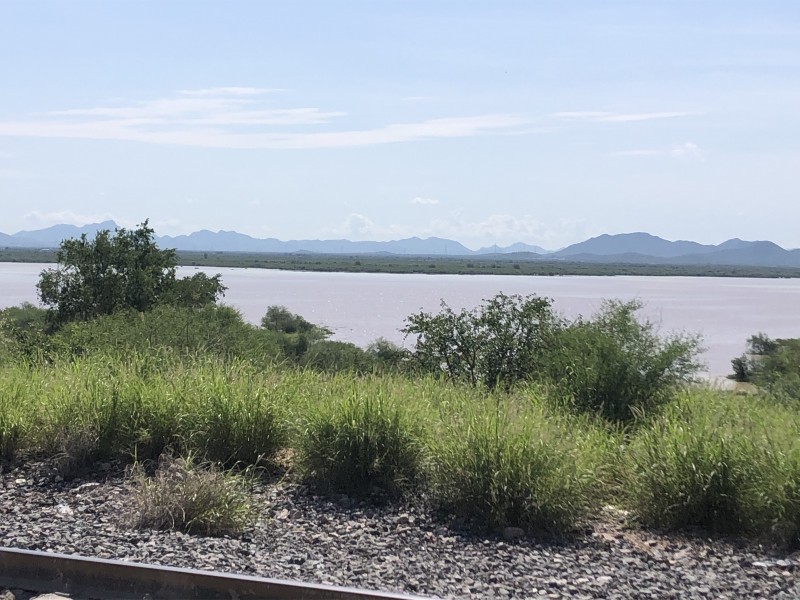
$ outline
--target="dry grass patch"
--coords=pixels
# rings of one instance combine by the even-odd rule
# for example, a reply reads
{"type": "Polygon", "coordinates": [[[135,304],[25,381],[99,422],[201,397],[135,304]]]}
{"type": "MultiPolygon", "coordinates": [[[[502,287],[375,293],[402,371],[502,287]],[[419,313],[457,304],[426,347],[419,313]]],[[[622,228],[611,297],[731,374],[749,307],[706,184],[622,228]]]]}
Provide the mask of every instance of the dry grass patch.
{"type": "Polygon", "coordinates": [[[180,458],[164,455],[159,460],[158,468],[151,478],[139,464],[135,465],[132,470],[134,512],[132,516],[132,526],[141,529],[173,529],[195,534],[214,536],[226,534],[239,534],[255,522],[256,511],[250,495],[248,482],[245,476],[224,471],[211,463],[196,463],[191,457],[180,458]]]}

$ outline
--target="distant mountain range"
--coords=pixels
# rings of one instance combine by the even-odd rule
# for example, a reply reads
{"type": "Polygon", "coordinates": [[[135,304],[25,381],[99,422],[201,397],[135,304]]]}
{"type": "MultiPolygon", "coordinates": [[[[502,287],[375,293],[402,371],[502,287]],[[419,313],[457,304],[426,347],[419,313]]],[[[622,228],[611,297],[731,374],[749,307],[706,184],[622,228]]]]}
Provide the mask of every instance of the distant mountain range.
{"type": "MultiPolygon", "coordinates": [[[[690,241],[670,241],[642,232],[611,235],[604,234],[553,252],[534,245],[518,243],[503,247],[493,246],[472,250],[453,240],[433,237],[423,239],[416,237],[393,241],[307,240],[282,241],[274,238],[261,239],[231,231],[213,231],[203,230],[188,235],[156,237],[160,246],[185,251],[291,253],[349,254],[386,254],[432,256],[476,256],[513,255],[515,260],[559,260],[577,262],[643,264],[769,266],[800,268],[800,250],[787,250],[770,241],[746,241],[736,238],[717,245],[706,245],[690,241]]],[[[56,248],[63,239],[78,237],[84,233],[91,238],[100,230],[113,230],[118,226],[112,220],[80,227],[69,225],[57,225],[36,231],[21,231],[12,235],[0,233],[0,247],[23,248],[56,248]]]]}

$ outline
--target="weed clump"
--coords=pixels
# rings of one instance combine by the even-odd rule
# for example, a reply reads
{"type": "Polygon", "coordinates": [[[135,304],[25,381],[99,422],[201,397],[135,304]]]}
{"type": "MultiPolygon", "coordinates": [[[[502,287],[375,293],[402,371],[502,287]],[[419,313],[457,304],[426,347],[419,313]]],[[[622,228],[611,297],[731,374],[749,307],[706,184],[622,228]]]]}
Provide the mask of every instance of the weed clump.
{"type": "Polygon", "coordinates": [[[557,533],[568,531],[587,515],[600,492],[599,483],[602,479],[599,466],[608,457],[604,440],[608,440],[607,433],[592,432],[588,422],[548,416],[536,407],[522,409],[517,415],[499,408],[495,411],[484,407],[468,412],[456,426],[436,438],[432,451],[434,496],[444,509],[469,519],[476,524],[491,528],[513,526],[527,530],[557,533]]]}
{"type": "Polygon", "coordinates": [[[240,533],[253,523],[255,518],[255,508],[251,502],[244,476],[223,471],[212,463],[197,464],[192,457],[176,458],[169,455],[161,455],[155,475],[148,477],[139,463],[132,468],[133,504],[132,526],[141,529],[172,529],[194,534],[211,536],[240,533]]]}
{"type": "Polygon", "coordinates": [[[332,399],[326,403],[319,403],[310,408],[299,444],[299,465],[308,480],[323,491],[362,495],[378,490],[397,495],[419,480],[422,467],[421,427],[410,408],[389,397],[354,394],[342,399],[332,399]]]}
{"type": "Polygon", "coordinates": [[[647,426],[638,431],[625,454],[622,492],[628,505],[645,525],[674,529],[694,528],[723,533],[740,533],[771,537],[781,543],[796,543],[800,525],[800,422],[797,413],[768,400],[758,398],[695,392],[684,396],[669,406],[647,426]]]}

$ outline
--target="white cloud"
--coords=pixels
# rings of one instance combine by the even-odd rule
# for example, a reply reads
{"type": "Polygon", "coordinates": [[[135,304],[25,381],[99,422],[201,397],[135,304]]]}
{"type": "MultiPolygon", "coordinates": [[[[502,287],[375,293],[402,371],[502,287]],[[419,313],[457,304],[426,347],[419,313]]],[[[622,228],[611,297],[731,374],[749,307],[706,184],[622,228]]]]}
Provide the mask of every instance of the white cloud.
{"type": "Polygon", "coordinates": [[[66,224],[80,226],[92,223],[100,223],[111,219],[121,226],[127,226],[111,213],[79,213],[69,210],[62,211],[48,212],[32,211],[24,215],[23,219],[26,223],[30,223],[30,227],[41,228],[59,224],[66,224]]]}
{"type": "Polygon", "coordinates": [[[422,205],[435,205],[439,204],[439,200],[437,199],[422,197],[416,197],[411,200],[411,204],[422,205]]]}
{"type": "Polygon", "coordinates": [[[553,113],[551,116],[562,120],[596,122],[634,122],[678,118],[692,116],[696,115],[696,113],[681,111],[638,113],[626,113],[595,111],[568,111],[553,113]]]}
{"type": "Polygon", "coordinates": [[[612,156],[632,156],[655,157],[667,157],[689,159],[701,161],[705,160],[705,154],[698,145],[692,142],[678,143],[666,148],[644,149],[638,149],[613,152],[612,156]]]}
{"type": "Polygon", "coordinates": [[[313,107],[287,108],[273,108],[264,106],[258,95],[263,91],[253,88],[216,88],[211,90],[183,91],[176,97],[99,107],[51,111],[31,120],[0,121],[0,135],[26,137],[69,138],[130,141],[215,148],[271,149],[302,149],[364,146],[435,139],[465,137],[507,132],[530,122],[527,118],[516,115],[498,114],[430,119],[419,122],[389,124],[368,129],[343,129],[336,131],[309,131],[308,127],[331,123],[347,114],[340,111],[328,111],[313,107]],[[289,126],[303,126],[302,130],[286,131],[289,126]]]}
{"type": "Polygon", "coordinates": [[[261,95],[269,93],[287,91],[283,88],[267,88],[245,87],[237,87],[220,87],[192,90],[179,90],[180,94],[191,96],[248,96],[261,95]]]}
{"type": "Polygon", "coordinates": [[[554,250],[594,234],[596,229],[581,220],[562,219],[555,223],[545,223],[529,215],[515,215],[499,213],[490,215],[479,221],[466,220],[456,213],[447,219],[433,220],[425,230],[425,235],[454,239],[474,248],[496,244],[503,246],[518,242],[541,246],[547,249],[554,250]]]}
{"type": "Polygon", "coordinates": [[[362,214],[354,213],[338,226],[324,229],[319,236],[323,238],[346,238],[352,240],[370,240],[381,241],[406,238],[414,236],[427,237],[440,237],[455,240],[473,249],[496,244],[503,246],[518,242],[536,245],[553,250],[600,233],[599,229],[590,225],[583,221],[563,219],[553,224],[544,223],[528,215],[492,214],[481,220],[466,220],[456,213],[445,219],[434,219],[424,226],[416,224],[412,227],[396,224],[383,225],[362,214]]]}
{"type": "Polygon", "coordinates": [[[686,143],[673,145],[669,151],[670,155],[676,157],[688,157],[703,160],[706,156],[695,143],[687,142],[686,143]]]}
{"type": "Polygon", "coordinates": [[[376,223],[367,216],[357,213],[351,213],[343,222],[337,226],[324,228],[320,233],[322,238],[345,238],[351,240],[385,240],[409,237],[410,236],[407,230],[401,226],[397,225],[393,225],[383,226],[376,223]]]}

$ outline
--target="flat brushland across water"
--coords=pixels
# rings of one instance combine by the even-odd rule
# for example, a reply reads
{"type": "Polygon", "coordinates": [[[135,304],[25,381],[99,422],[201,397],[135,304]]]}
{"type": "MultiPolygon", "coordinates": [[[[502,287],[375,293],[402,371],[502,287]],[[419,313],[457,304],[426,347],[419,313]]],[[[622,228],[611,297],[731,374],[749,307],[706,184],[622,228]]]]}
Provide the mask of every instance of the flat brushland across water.
{"type": "MultiPolygon", "coordinates": [[[[528,254],[469,257],[378,255],[282,254],[224,252],[182,252],[177,253],[178,264],[185,266],[238,267],[320,272],[458,274],[470,275],[481,274],[536,276],[576,275],[593,276],[673,276],[771,278],[799,278],[799,268],[714,265],[689,266],[685,265],[647,265],[558,261],[541,258],[532,259],[528,254]]],[[[56,262],[56,253],[52,250],[22,249],[0,249],[0,262],[56,262]]]]}

